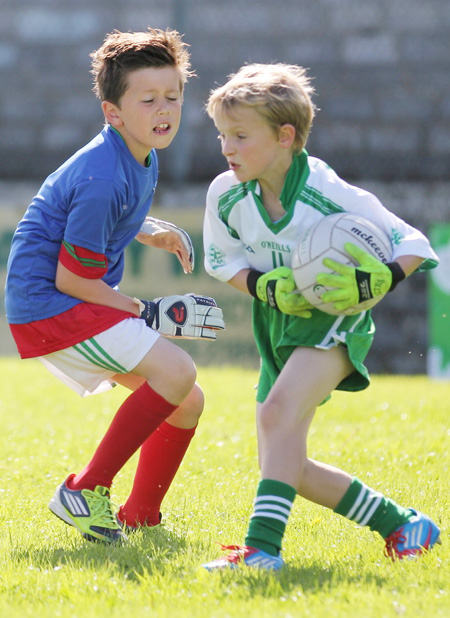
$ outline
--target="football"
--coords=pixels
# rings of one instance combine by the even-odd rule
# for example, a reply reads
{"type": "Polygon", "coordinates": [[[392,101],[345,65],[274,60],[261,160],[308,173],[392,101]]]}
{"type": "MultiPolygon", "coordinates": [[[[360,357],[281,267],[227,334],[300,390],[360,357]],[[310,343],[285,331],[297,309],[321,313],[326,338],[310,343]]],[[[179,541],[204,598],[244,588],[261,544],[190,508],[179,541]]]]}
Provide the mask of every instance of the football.
{"type": "Polygon", "coordinates": [[[348,241],[361,248],[384,263],[391,261],[392,250],[390,238],[386,233],[369,220],[361,216],[345,212],[326,216],[304,233],[299,242],[294,252],[291,266],[297,288],[314,307],[326,313],[333,315],[352,315],[371,308],[376,303],[375,299],[368,300],[342,312],[335,310],[332,303],[324,303],[321,298],[323,293],[332,288],[323,287],[317,283],[316,278],[318,274],[332,271],[323,265],[323,259],[327,257],[335,261],[352,266],[358,265],[343,248],[348,241]]]}

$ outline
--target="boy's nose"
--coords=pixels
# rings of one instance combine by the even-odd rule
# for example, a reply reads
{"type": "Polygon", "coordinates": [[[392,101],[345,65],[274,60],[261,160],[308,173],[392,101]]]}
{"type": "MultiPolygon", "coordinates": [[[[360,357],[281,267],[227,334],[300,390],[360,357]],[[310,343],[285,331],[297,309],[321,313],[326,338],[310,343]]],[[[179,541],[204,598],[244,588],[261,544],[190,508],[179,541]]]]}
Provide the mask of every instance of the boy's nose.
{"type": "Polygon", "coordinates": [[[234,150],[230,141],[225,139],[222,142],[222,154],[225,156],[232,154],[234,151],[234,150]]]}

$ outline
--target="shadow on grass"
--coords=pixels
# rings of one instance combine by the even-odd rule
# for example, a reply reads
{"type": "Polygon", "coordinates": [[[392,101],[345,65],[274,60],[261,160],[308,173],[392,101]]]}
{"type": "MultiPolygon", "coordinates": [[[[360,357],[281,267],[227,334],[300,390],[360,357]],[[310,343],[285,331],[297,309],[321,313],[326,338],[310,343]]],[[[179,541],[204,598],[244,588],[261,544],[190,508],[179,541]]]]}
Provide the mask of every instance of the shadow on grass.
{"type": "Polygon", "coordinates": [[[242,579],[238,584],[245,586],[244,591],[248,591],[248,596],[277,597],[281,594],[288,595],[292,593],[298,594],[299,590],[306,594],[321,592],[327,592],[349,586],[378,587],[385,585],[390,579],[380,574],[368,571],[366,567],[363,573],[352,572],[339,564],[326,567],[314,564],[304,567],[294,567],[286,566],[279,573],[257,572],[244,572],[242,579]]]}
{"type": "Polygon", "coordinates": [[[128,542],[111,545],[86,541],[71,528],[60,534],[61,542],[59,547],[55,547],[55,538],[51,546],[33,547],[14,547],[11,551],[11,561],[16,564],[23,563],[31,565],[34,569],[52,571],[67,566],[75,570],[97,570],[106,568],[120,574],[130,580],[140,581],[143,575],[157,572],[162,576],[170,564],[171,573],[174,568],[174,564],[185,550],[186,546],[186,541],[176,533],[162,526],[155,528],[130,533],[128,542]]]}
{"type": "Polygon", "coordinates": [[[40,571],[51,572],[67,567],[76,571],[105,571],[139,584],[155,575],[161,578],[167,577],[183,580],[189,578],[193,586],[192,591],[203,589],[205,579],[210,581],[206,588],[214,588],[219,597],[221,588],[227,596],[231,587],[235,595],[242,600],[254,597],[275,598],[295,596],[320,592],[329,592],[345,586],[363,586],[372,589],[385,585],[390,578],[365,566],[362,573],[341,562],[324,564],[311,562],[304,566],[286,566],[279,572],[270,572],[250,569],[244,566],[223,572],[209,573],[199,568],[206,548],[202,542],[188,542],[184,536],[166,527],[162,526],[132,533],[127,544],[107,545],[85,541],[75,530],[69,528],[50,540],[47,546],[43,538],[42,546],[26,547],[11,544],[11,562],[40,571]],[[192,566],[192,556],[198,556],[198,563],[192,566]]]}

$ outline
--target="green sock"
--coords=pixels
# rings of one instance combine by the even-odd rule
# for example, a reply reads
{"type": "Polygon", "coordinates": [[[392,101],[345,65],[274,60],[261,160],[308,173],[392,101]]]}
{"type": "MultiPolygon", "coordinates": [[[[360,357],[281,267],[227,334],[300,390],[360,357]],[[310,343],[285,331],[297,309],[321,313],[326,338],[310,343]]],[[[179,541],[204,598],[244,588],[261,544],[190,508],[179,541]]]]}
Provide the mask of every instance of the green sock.
{"type": "Polygon", "coordinates": [[[385,497],[380,493],[373,490],[356,478],[353,478],[351,485],[337,506],[333,511],[355,522],[361,526],[367,526],[372,530],[378,532],[384,539],[388,536],[395,530],[410,520],[413,515],[410,509],[406,509],[400,506],[390,499],[385,497]]]}
{"type": "Polygon", "coordinates": [[[271,480],[261,480],[259,484],[252,514],[246,538],[245,539],[245,545],[258,548],[273,556],[277,556],[281,549],[282,540],[288,520],[291,508],[296,495],[296,490],[292,487],[282,482],[271,480]]]}

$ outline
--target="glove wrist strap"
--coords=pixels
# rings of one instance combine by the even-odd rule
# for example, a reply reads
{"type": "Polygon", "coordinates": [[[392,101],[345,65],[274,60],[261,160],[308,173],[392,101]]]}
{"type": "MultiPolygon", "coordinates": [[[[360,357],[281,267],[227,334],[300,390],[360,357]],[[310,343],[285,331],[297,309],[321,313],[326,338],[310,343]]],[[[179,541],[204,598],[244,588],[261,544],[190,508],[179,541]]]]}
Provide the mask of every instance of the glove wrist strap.
{"type": "Polygon", "coordinates": [[[134,303],[138,305],[140,317],[145,308],[145,306],[144,302],[136,297],[135,297],[132,299],[134,303]]]}
{"type": "MultiPolygon", "coordinates": [[[[157,329],[159,324],[153,325],[156,313],[156,303],[153,301],[141,301],[136,304],[139,304],[140,311],[140,318],[144,320],[148,326],[157,329]]],[[[137,299],[132,299],[136,301],[137,299]]]]}
{"type": "Polygon", "coordinates": [[[395,262],[387,263],[386,265],[392,273],[392,282],[390,287],[389,292],[394,290],[398,283],[404,280],[406,276],[404,272],[399,263],[394,261],[395,262]]]}
{"type": "Polygon", "coordinates": [[[260,271],[254,270],[250,270],[249,274],[248,274],[246,282],[249,293],[255,298],[259,300],[256,290],[257,281],[261,275],[265,274],[264,273],[260,271]]]}

